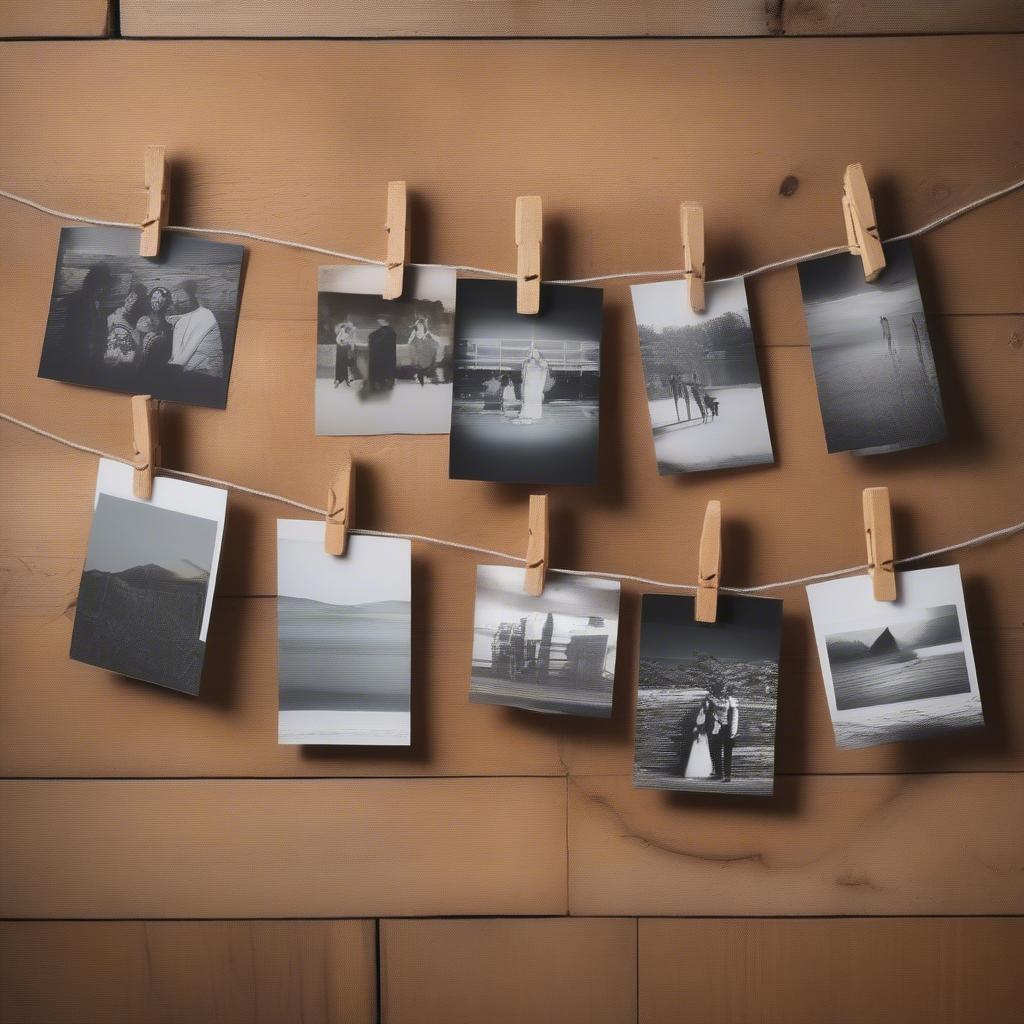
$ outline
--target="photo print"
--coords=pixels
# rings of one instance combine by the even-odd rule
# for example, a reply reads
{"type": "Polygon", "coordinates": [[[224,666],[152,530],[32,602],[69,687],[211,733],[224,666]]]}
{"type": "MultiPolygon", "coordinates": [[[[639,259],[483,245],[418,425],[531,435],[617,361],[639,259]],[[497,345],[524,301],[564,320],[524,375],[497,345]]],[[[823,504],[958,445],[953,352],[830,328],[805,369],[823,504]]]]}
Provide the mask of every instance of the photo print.
{"type": "Polygon", "coordinates": [[[867,574],[807,586],[815,637],[838,748],[853,748],[916,739],[982,726],[984,721],[958,565],[897,573],[897,602],[875,601],[870,578],[867,574]]]}
{"type": "Polygon", "coordinates": [[[455,373],[450,446],[450,478],[536,484],[593,484],[597,480],[602,293],[600,289],[542,284],[540,314],[517,315],[515,281],[458,280],[455,331],[455,373]]]}
{"type": "Polygon", "coordinates": [[[634,784],[641,788],[767,796],[773,792],[779,658],[783,602],[779,600],[719,594],[716,623],[696,622],[693,596],[645,594],[642,603],[635,746],[634,784]]]}
{"type": "Polygon", "coordinates": [[[774,461],[745,289],[744,280],[707,284],[705,313],[692,312],[685,280],[675,280],[631,286],[658,470],[661,475],[768,464],[774,461]]]}
{"type": "Polygon", "coordinates": [[[47,324],[38,373],[40,377],[131,394],[149,394],[158,399],[220,409],[225,408],[235,341],[244,248],[216,243],[167,230],[161,236],[161,256],[151,259],[139,256],[139,231],[135,228],[62,228],[47,324]]]}
{"type": "Polygon", "coordinates": [[[318,435],[447,434],[450,428],[456,272],[448,267],[405,267],[403,296],[394,300],[382,299],[386,270],[379,266],[327,266],[319,268],[317,357],[315,387],[315,430],[318,435]]]}
{"type": "Polygon", "coordinates": [[[76,607],[70,652],[72,659],[191,695],[199,692],[226,510],[227,491],[158,475],[154,480],[151,500],[132,497],[133,468],[129,465],[102,458],[99,463],[94,513],[76,607]]]}
{"type": "Polygon", "coordinates": [[[278,622],[279,744],[407,746],[411,743],[411,547],[409,540],[351,535],[344,556],[337,557],[324,552],[324,521],[278,520],[278,622]]]}
{"type": "Polygon", "coordinates": [[[903,241],[884,244],[887,266],[873,283],[865,282],[861,257],[845,253],[799,263],[798,268],[816,384],[828,451],[868,455],[902,450],[941,442],[947,435],[940,391],[910,243],[903,241]]]}
{"type": "Polygon", "coordinates": [[[477,571],[470,696],[472,703],[495,704],[541,712],[594,717],[611,716],[618,627],[620,588],[619,582],[593,578],[547,576],[542,594],[535,598],[524,593],[525,570],[517,567],[479,565],[477,571]]]}

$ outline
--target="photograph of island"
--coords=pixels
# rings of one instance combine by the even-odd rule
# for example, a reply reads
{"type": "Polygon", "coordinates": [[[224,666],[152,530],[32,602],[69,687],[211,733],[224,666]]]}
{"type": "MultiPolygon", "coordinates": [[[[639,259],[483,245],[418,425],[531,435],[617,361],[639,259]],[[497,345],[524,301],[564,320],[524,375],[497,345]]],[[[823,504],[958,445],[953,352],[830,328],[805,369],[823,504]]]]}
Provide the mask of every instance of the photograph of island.
{"type": "Polygon", "coordinates": [[[617,641],[620,587],[617,582],[593,578],[562,578],[550,573],[540,596],[531,598],[523,589],[525,570],[517,567],[478,565],[473,637],[470,702],[502,705],[541,712],[606,718],[611,715],[617,641]]]}
{"type": "Polygon", "coordinates": [[[129,394],[149,394],[161,400],[223,409],[226,405],[237,327],[244,248],[210,241],[171,231],[163,232],[158,258],[140,257],[138,228],[62,228],[38,376],[129,394]]]}
{"type": "Polygon", "coordinates": [[[167,478],[156,478],[152,500],[146,501],[132,497],[132,467],[103,458],[100,467],[95,509],[77,602],[70,651],[72,659],[191,695],[199,694],[215,572],[226,507],[226,491],[167,478]]]}
{"type": "Polygon", "coordinates": [[[644,594],[642,602],[634,762],[634,785],[643,788],[767,796],[773,792],[779,661],[783,601],[779,600],[720,594],[715,623],[696,622],[693,596],[644,594]]]}
{"type": "Polygon", "coordinates": [[[411,543],[403,539],[351,536],[343,557],[324,553],[324,521],[278,520],[278,622],[279,744],[390,746],[409,746],[411,739],[411,543]]]}
{"type": "Polygon", "coordinates": [[[769,464],[774,461],[744,280],[710,283],[706,287],[704,313],[692,312],[684,279],[631,286],[658,470],[661,475],[769,464]]]}
{"type": "Polygon", "coordinates": [[[386,273],[383,266],[322,266],[318,272],[318,320],[315,380],[315,432],[319,435],[448,434],[450,426],[452,397],[453,333],[457,272],[447,267],[405,267],[403,295],[387,301],[382,297],[386,273]]]}
{"type": "Polygon", "coordinates": [[[816,384],[828,451],[870,455],[929,445],[946,439],[946,426],[941,396],[910,241],[885,243],[886,267],[874,282],[865,281],[861,257],[847,253],[801,262],[798,269],[816,384]]]}
{"type": "Polygon", "coordinates": [[[816,584],[807,588],[837,745],[844,748],[919,738],[983,725],[983,715],[964,611],[958,566],[898,574],[899,600],[895,602],[874,602],[867,576],[816,584]]]}
{"type": "Polygon", "coordinates": [[[593,484],[597,481],[598,465],[602,315],[602,290],[564,285],[542,285],[540,314],[522,315],[516,312],[516,282],[460,279],[458,283],[455,329],[455,374],[451,425],[449,474],[451,478],[533,484],[593,484]]]}

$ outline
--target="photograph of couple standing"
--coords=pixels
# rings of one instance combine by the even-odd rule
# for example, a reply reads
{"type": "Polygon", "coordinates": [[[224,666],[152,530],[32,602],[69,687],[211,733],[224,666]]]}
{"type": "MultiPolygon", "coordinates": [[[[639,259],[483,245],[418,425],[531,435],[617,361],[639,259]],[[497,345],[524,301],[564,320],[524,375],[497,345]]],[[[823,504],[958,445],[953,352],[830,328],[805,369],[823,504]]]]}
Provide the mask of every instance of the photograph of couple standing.
{"type": "Polygon", "coordinates": [[[127,393],[148,393],[159,399],[220,408],[225,406],[237,315],[239,281],[243,249],[166,233],[159,260],[138,257],[138,233],[129,229],[88,229],[63,229],[39,376],[127,393]]]}
{"type": "Polygon", "coordinates": [[[722,694],[714,695],[708,691],[695,714],[687,750],[683,759],[685,779],[718,779],[729,784],[732,779],[733,749],[738,740],[740,712],[733,685],[727,685],[722,694]]]}
{"type": "Polygon", "coordinates": [[[721,594],[715,623],[695,622],[693,596],[649,594],[643,596],[636,717],[634,785],[644,788],[769,796],[773,790],[782,601],[778,600],[721,594]]]}

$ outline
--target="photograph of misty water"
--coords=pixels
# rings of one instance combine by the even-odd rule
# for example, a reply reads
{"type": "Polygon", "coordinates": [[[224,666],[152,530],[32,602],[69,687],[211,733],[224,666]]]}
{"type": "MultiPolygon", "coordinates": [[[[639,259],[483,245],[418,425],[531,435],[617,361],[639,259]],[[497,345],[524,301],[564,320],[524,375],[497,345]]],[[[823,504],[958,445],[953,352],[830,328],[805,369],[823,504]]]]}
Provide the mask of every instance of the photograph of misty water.
{"type": "Polygon", "coordinates": [[[909,242],[886,244],[887,267],[875,282],[865,282],[860,258],[846,253],[800,264],[799,271],[816,384],[829,452],[851,451],[857,454],[875,454],[931,444],[946,439],[946,427],[939,385],[909,242]]]}

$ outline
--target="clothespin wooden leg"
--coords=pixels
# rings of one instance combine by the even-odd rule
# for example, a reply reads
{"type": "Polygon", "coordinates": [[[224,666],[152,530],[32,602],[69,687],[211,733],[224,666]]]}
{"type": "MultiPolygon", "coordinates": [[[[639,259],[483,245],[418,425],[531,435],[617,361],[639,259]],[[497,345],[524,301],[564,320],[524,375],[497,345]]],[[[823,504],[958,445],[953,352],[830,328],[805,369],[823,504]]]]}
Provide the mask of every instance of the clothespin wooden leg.
{"type": "Polygon", "coordinates": [[[897,601],[894,546],[889,491],[887,487],[874,487],[863,490],[863,512],[869,571],[872,582],[874,599],[880,601],[897,601]]]}
{"type": "Polygon", "coordinates": [[[353,463],[350,458],[337,472],[328,490],[327,508],[324,547],[326,553],[337,556],[345,555],[348,535],[354,516],[355,476],[353,463]]]}
{"type": "Polygon", "coordinates": [[[154,472],[160,461],[159,429],[157,411],[149,395],[132,396],[131,405],[133,432],[133,496],[148,500],[152,498],[154,472]]]}
{"type": "Polygon", "coordinates": [[[165,146],[148,146],[145,151],[144,164],[145,184],[147,191],[146,215],[142,225],[140,244],[140,256],[150,258],[159,256],[161,232],[167,225],[169,201],[169,194],[165,153],[165,146]]]}
{"type": "Polygon", "coordinates": [[[687,281],[690,305],[693,313],[702,313],[705,309],[705,246],[703,209],[700,205],[684,203],[680,205],[680,217],[684,259],[684,275],[687,281]]]}
{"type": "Polygon", "coordinates": [[[519,196],[516,201],[515,237],[517,249],[517,314],[538,314],[540,305],[542,222],[542,201],[540,196],[519,196]]]}
{"type": "Polygon", "coordinates": [[[843,209],[850,252],[861,257],[866,281],[873,282],[887,265],[876,221],[875,209],[861,163],[847,165],[844,175],[843,209]]]}
{"type": "Polygon", "coordinates": [[[708,503],[704,518],[699,550],[698,583],[695,600],[695,619],[700,622],[711,623],[716,622],[718,593],[721,570],[721,528],[722,514],[720,501],[714,500],[708,503]]]}
{"type": "Polygon", "coordinates": [[[540,596],[543,592],[549,556],[548,513],[548,495],[531,495],[529,506],[529,530],[526,560],[526,569],[524,587],[526,593],[531,596],[540,596]]]}
{"type": "Polygon", "coordinates": [[[387,191],[386,232],[385,282],[382,296],[386,300],[398,299],[402,294],[404,285],[404,267],[408,257],[407,187],[405,181],[393,181],[388,183],[387,191]]]}

